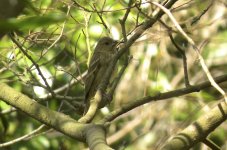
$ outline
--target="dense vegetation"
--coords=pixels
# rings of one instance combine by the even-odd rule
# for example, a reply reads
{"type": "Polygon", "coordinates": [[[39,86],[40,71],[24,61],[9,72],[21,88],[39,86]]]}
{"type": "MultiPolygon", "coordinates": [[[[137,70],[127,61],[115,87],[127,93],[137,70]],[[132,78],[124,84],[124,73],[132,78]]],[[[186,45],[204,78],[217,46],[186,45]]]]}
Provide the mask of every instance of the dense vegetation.
{"type": "MultiPolygon", "coordinates": [[[[227,117],[227,106],[224,94],[227,89],[227,49],[227,19],[226,2],[222,0],[215,1],[209,0],[191,0],[187,1],[179,0],[154,1],[132,0],[99,0],[94,1],[82,0],[35,0],[31,1],[23,0],[12,0],[16,3],[11,3],[7,0],[1,0],[0,6],[0,117],[0,149],[18,149],[22,150],[37,149],[85,149],[88,145],[92,149],[98,149],[94,143],[100,136],[101,143],[105,141],[104,131],[106,131],[108,145],[115,149],[140,150],[155,149],[174,149],[206,149],[206,147],[223,149],[227,148],[227,125],[225,121],[227,117]],[[81,115],[83,111],[84,87],[84,79],[95,45],[100,38],[106,36],[120,41],[118,55],[112,64],[116,69],[114,76],[109,80],[108,72],[103,75],[103,86],[100,91],[110,95],[112,101],[97,112],[90,125],[81,115]],[[169,138],[179,133],[175,139],[181,139],[183,143],[173,140],[166,143],[169,138]],[[165,6],[170,13],[164,12],[161,6],[165,6]]],[[[108,148],[106,144],[100,146],[108,148]]],[[[99,99],[98,95],[95,100],[99,99]]]]}

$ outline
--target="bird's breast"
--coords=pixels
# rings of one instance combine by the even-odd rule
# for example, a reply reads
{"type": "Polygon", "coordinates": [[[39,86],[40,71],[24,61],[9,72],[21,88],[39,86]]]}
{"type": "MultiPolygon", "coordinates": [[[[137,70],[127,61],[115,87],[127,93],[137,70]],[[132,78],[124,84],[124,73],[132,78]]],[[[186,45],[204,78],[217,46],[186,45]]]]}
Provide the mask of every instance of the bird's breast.
{"type": "Polygon", "coordinates": [[[115,54],[109,53],[102,53],[100,56],[100,61],[101,65],[108,66],[114,55],[115,54]]]}

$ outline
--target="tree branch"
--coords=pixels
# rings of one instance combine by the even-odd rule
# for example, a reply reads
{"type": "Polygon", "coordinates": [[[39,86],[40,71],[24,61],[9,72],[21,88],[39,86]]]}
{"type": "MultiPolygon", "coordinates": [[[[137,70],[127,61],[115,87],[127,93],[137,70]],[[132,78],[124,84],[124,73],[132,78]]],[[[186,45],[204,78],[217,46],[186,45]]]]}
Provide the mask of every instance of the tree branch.
{"type": "Polygon", "coordinates": [[[163,6],[158,3],[154,2],[150,2],[153,4],[160,8],[160,9],[168,15],[171,21],[172,21],[179,32],[180,33],[181,33],[183,37],[185,37],[187,41],[191,44],[196,53],[198,57],[203,70],[205,73],[207,77],[211,83],[212,86],[218,91],[222,94],[227,104],[227,96],[225,92],[214,80],[207,66],[206,65],[204,60],[202,56],[199,51],[199,49],[196,45],[195,43],[184,31],[174,17],[170,11],[163,6]]]}
{"type": "Polygon", "coordinates": [[[216,128],[227,119],[227,103],[226,105],[225,101],[222,101],[210,111],[203,115],[193,123],[186,128],[182,131],[176,135],[171,138],[171,140],[166,143],[162,149],[165,150],[176,150],[189,149],[195,145],[196,144],[202,141],[216,128]]]}
{"type": "Polygon", "coordinates": [[[100,125],[92,124],[83,124],[76,121],[68,116],[61,113],[49,109],[44,106],[39,104],[25,95],[15,90],[4,83],[0,83],[1,90],[0,91],[0,99],[9,104],[13,106],[27,114],[33,118],[62,133],[75,139],[83,142],[87,141],[89,146],[92,150],[101,150],[98,148],[103,147],[107,149],[107,148],[111,150],[111,148],[106,144],[106,140],[104,126],[100,125]]]}
{"type": "Polygon", "coordinates": [[[185,85],[186,87],[190,86],[190,84],[188,74],[187,62],[187,58],[184,50],[182,49],[181,48],[175,41],[173,37],[171,32],[169,32],[169,36],[171,40],[171,41],[176,48],[180,53],[182,57],[183,62],[184,76],[185,85]]]}
{"type": "MultiPolygon", "coordinates": [[[[132,102],[122,106],[121,108],[115,110],[108,115],[102,120],[101,119],[100,123],[104,123],[109,122],[113,120],[119,116],[133,109],[149,102],[154,101],[163,100],[171,98],[185,95],[191,93],[195,92],[199,92],[201,90],[206,88],[211,87],[211,85],[210,81],[206,81],[200,84],[188,87],[183,88],[176,90],[158,94],[153,96],[147,96],[143,98],[133,101],[132,102]]],[[[219,83],[227,81],[227,74],[215,78],[216,83],[219,83]]]]}
{"type": "Polygon", "coordinates": [[[53,128],[62,133],[80,141],[85,141],[83,134],[83,132],[86,126],[85,124],[78,123],[78,122],[68,116],[61,113],[60,112],[56,112],[47,108],[44,106],[39,104],[25,95],[15,90],[4,83],[0,83],[1,90],[0,91],[0,99],[9,104],[13,106],[39,121],[53,128]]]}
{"type": "Polygon", "coordinates": [[[87,142],[89,146],[90,149],[93,150],[113,150],[112,148],[107,145],[106,138],[105,128],[104,127],[100,125],[95,125],[97,126],[88,126],[89,128],[88,127],[85,134],[86,136],[87,142]]]}
{"type": "MultiPolygon", "coordinates": [[[[123,54],[129,50],[129,48],[147,29],[153,26],[153,24],[157,22],[161,17],[164,13],[163,11],[159,11],[154,17],[154,19],[152,19],[152,18],[143,23],[142,25],[137,28],[135,32],[127,42],[123,44],[121,50],[120,48],[118,52],[115,56],[109,66],[105,74],[101,83],[100,84],[100,91],[105,91],[105,88],[106,90],[110,78],[112,73],[112,71],[116,64],[118,60],[123,54]]],[[[165,6],[166,8],[170,8],[177,0],[170,0],[165,6]]]]}
{"type": "MultiPolygon", "coordinates": [[[[92,102],[89,109],[90,111],[90,108],[94,108],[89,112],[88,110],[88,113],[83,117],[78,121],[83,123],[90,122],[94,117],[97,111],[98,107],[98,105],[97,104],[101,102],[103,97],[103,92],[104,94],[106,90],[109,83],[110,78],[112,74],[113,68],[115,68],[115,66],[120,57],[129,50],[129,47],[143,34],[147,29],[151,27],[161,18],[164,13],[161,9],[154,17],[154,19],[152,18],[146,21],[140,26],[137,28],[135,32],[127,42],[125,42],[114,57],[106,71],[96,93],[94,97],[93,104],[92,102]]],[[[170,0],[165,6],[166,8],[170,8],[177,0],[170,0]]]]}

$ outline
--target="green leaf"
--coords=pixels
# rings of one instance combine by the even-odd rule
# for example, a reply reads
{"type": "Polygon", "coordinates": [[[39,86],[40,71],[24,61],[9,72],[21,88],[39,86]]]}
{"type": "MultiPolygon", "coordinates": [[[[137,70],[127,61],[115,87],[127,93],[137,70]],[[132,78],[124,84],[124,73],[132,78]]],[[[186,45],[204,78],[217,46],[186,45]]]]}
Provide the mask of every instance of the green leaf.
{"type": "Polygon", "coordinates": [[[60,13],[52,13],[50,14],[49,14],[41,16],[32,16],[19,19],[13,18],[12,18],[5,20],[0,20],[0,32],[7,32],[12,30],[21,29],[33,29],[39,27],[45,26],[59,22],[65,21],[66,16],[60,13]]]}

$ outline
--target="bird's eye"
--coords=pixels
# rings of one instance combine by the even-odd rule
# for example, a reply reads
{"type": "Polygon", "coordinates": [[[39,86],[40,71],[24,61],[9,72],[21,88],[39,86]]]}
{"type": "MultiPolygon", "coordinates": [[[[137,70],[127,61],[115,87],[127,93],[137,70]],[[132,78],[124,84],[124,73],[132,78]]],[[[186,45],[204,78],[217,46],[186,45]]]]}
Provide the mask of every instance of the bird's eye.
{"type": "Polygon", "coordinates": [[[103,44],[108,45],[109,45],[109,42],[106,42],[103,44]]]}

